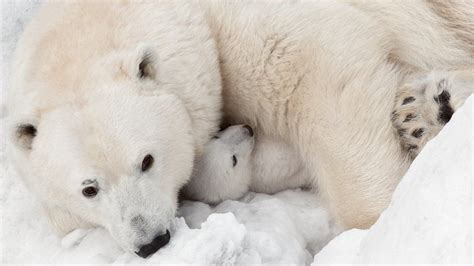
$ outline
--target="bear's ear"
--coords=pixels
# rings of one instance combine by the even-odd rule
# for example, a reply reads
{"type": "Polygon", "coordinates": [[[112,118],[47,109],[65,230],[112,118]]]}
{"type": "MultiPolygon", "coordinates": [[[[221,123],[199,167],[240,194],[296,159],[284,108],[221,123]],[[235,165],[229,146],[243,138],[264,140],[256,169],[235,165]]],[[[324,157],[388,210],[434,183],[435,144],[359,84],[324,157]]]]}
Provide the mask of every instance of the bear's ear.
{"type": "Polygon", "coordinates": [[[153,48],[153,47],[146,45],[140,45],[136,50],[132,52],[131,56],[126,61],[124,66],[126,70],[131,77],[135,77],[139,79],[151,79],[156,80],[157,76],[158,66],[158,57],[153,48]]]}
{"type": "Polygon", "coordinates": [[[14,126],[14,133],[13,140],[17,146],[23,149],[27,150],[31,150],[33,141],[36,136],[37,132],[37,127],[31,123],[21,123],[14,126]]]}

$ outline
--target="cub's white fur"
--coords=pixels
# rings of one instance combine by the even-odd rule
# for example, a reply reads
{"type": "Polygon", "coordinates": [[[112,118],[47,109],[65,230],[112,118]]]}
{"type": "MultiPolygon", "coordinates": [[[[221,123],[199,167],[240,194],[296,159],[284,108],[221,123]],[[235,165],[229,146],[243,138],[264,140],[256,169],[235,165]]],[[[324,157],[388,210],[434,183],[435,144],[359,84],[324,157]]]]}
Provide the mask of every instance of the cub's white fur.
{"type": "MultiPolygon", "coordinates": [[[[391,117],[398,88],[410,81],[410,74],[435,70],[455,71],[473,64],[474,7],[472,2],[385,1],[283,2],[209,1],[195,2],[75,1],[71,3],[51,3],[46,5],[26,30],[16,52],[8,107],[11,133],[10,157],[29,187],[40,199],[57,229],[64,232],[80,226],[98,225],[106,227],[124,248],[133,251],[169,227],[176,208],[177,192],[190,177],[195,154],[201,154],[204,146],[217,131],[222,110],[226,121],[233,124],[250,124],[255,130],[257,143],[274,142],[289,147],[310,177],[310,183],[318,188],[337,220],[347,227],[366,227],[372,224],[389,202],[392,192],[412,160],[401,144],[391,117]],[[96,180],[100,193],[92,200],[81,195],[84,180],[96,180]],[[140,164],[146,154],[155,156],[154,166],[146,172],[140,172],[140,164]],[[141,223],[131,222],[139,215],[141,223]],[[445,6],[448,12],[442,12],[439,6],[445,6]]],[[[455,86],[450,89],[454,99],[457,90],[455,86]]]]}
{"type": "Polygon", "coordinates": [[[238,199],[250,190],[267,193],[274,193],[284,189],[301,187],[309,184],[309,176],[305,171],[298,156],[289,145],[279,142],[272,141],[268,139],[255,142],[253,135],[242,125],[231,126],[220,132],[205,146],[204,153],[197,157],[192,177],[184,189],[185,195],[189,198],[213,204],[228,199],[238,199]]]}

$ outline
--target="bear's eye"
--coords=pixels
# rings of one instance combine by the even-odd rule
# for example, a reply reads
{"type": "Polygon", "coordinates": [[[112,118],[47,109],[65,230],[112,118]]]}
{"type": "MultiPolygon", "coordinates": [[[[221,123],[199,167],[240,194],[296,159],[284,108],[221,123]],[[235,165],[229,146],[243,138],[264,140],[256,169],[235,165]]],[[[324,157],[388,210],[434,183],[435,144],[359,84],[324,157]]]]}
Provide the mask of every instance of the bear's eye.
{"type": "Polygon", "coordinates": [[[141,168],[142,172],[144,172],[151,168],[153,164],[154,160],[153,156],[152,156],[149,154],[145,156],[142,162],[142,164],[141,168]]]}
{"type": "Polygon", "coordinates": [[[237,164],[237,159],[235,155],[234,154],[232,158],[233,162],[233,166],[234,168],[237,164]]]}
{"type": "Polygon", "coordinates": [[[92,198],[96,196],[98,192],[98,189],[96,187],[92,186],[87,186],[89,187],[85,187],[82,191],[82,193],[85,197],[89,198],[92,198]]]}

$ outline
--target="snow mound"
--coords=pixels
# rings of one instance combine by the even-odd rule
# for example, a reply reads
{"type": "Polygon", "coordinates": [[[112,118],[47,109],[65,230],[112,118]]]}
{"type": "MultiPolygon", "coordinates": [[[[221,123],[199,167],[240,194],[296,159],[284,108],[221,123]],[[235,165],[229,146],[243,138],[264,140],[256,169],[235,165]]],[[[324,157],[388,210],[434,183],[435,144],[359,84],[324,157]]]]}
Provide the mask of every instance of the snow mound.
{"type": "Polygon", "coordinates": [[[473,106],[474,96],[471,96],[460,110],[456,112],[451,120],[439,134],[426,145],[398,186],[394,194],[392,202],[376,223],[368,230],[351,230],[343,233],[334,239],[319,253],[315,257],[314,264],[335,263],[450,263],[472,263],[472,219],[473,157],[472,142],[474,138],[473,131],[473,106]]]}

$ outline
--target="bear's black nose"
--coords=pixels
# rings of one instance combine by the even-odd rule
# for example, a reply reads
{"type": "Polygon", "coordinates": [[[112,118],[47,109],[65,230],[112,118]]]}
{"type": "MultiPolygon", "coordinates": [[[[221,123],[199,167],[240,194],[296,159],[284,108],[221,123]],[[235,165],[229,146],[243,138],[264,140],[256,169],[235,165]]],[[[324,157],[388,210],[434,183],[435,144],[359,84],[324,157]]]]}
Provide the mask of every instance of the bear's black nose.
{"type": "Polygon", "coordinates": [[[153,254],[168,243],[170,239],[170,233],[167,229],[166,234],[156,236],[151,243],[142,246],[136,254],[141,257],[145,258],[153,254]]]}
{"type": "Polygon", "coordinates": [[[243,127],[247,130],[249,135],[252,137],[253,137],[254,133],[252,128],[248,125],[244,125],[243,127]]]}

